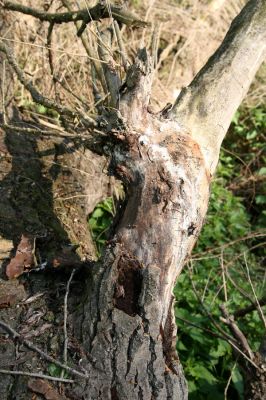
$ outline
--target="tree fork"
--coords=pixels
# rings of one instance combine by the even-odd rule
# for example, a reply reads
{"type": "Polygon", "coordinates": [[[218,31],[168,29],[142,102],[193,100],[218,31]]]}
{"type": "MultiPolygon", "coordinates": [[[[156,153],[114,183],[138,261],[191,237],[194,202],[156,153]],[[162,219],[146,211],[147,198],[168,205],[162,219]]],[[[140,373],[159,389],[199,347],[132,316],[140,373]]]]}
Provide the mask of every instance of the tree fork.
{"type": "Polygon", "coordinates": [[[119,108],[123,123],[115,128],[116,136],[121,141],[113,147],[111,168],[126,185],[127,201],[120,222],[112,239],[108,245],[96,278],[94,295],[88,297],[84,304],[82,335],[85,346],[95,361],[94,366],[89,366],[90,382],[97,382],[97,387],[85,391],[87,399],[165,399],[182,400],[187,398],[187,389],[182,369],[175,350],[176,335],[172,289],[200,232],[207,209],[210,183],[217,163],[221,142],[234,112],[244,96],[265,53],[265,29],[262,25],[261,15],[265,15],[265,1],[251,0],[233,23],[223,44],[187,89],[183,91],[172,110],[155,115],[149,112],[148,107],[152,82],[152,64],[144,49],[140,52],[136,63],[128,69],[124,93],[120,97],[119,108]],[[237,86],[234,82],[232,62],[230,57],[251,51],[255,60],[250,67],[248,76],[241,72],[237,86]],[[236,99],[221,102],[220,89],[225,83],[236,99]],[[201,102],[205,103],[204,114],[197,105],[201,102]],[[261,45],[257,50],[253,42],[257,38],[261,45]],[[208,108],[209,97],[214,99],[218,99],[208,108]],[[224,107],[226,116],[220,120],[224,107]],[[216,82],[211,85],[209,79],[216,82]]]}

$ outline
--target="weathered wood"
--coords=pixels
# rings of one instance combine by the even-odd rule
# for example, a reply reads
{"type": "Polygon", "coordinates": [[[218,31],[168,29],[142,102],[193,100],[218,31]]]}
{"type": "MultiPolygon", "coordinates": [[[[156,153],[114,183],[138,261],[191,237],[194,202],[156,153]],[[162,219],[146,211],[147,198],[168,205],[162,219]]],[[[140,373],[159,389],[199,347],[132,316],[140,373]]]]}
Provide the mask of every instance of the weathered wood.
{"type": "Polygon", "coordinates": [[[82,325],[82,341],[95,362],[89,369],[89,380],[99,382],[96,386],[86,391],[86,398],[91,399],[135,399],[187,399],[187,390],[181,366],[175,350],[176,336],[175,320],[173,313],[173,286],[199,234],[207,208],[209,191],[210,175],[198,145],[176,122],[165,119],[163,115],[151,115],[147,108],[148,88],[151,82],[152,70],[145,52],[141,52],[140,57],[129,73],[130,81],[127,92],[121,100],[121,112],[125,130],[119,134],[120,143],[113,148],[112,171],[123,180],[127,190],[127,200],[123,214],[114,236],[109,244],[100,269],[94,278],[95,292],[87,300],[84,310],[84,319],[82,325]]]}
{"type": "Polygon", "coordinates": [[[190,132],[192,136],[200,145],[207,164],[213,174],[217,164],[220,146],[235,112],[246,94],[256,72],[266,56],[266,0],[250,0],[232,23],[230,28],[221,45],[196,76],[188,87],[183,89],[170,113],[190,132]]]}

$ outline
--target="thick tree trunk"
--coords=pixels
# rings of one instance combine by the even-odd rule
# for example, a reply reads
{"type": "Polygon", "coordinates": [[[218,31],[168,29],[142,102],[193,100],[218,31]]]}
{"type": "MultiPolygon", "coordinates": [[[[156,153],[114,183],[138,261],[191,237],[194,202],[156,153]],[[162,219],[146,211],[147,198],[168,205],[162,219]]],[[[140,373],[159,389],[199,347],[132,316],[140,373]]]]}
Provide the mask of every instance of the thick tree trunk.
{"type": "Polygon", "coordinates": [[[121,103],[122,116],[127,125],[119,134],[120,143],[113,148],[112,168],[127,186],[127,201],[114,236],[109,243],[104,257],[94,280],[94,292],[88,298],[84,307],[84,317],[81,329],[83,344],[95,362],[88,369],[89,381],[98,383],[86,391],[85,399],[187,399],[187,389],[182,369],[175,350],[176,336],[172,289],[176,279],[199,234],[207,208],[209,192],[210,175],[197,143],[173,121],[165,120],[163,114],[153,115],[147,111],[150,83],[149,63],[144,51],[131,71],[136,73],[134,91],[129,91],[121,103]]]}

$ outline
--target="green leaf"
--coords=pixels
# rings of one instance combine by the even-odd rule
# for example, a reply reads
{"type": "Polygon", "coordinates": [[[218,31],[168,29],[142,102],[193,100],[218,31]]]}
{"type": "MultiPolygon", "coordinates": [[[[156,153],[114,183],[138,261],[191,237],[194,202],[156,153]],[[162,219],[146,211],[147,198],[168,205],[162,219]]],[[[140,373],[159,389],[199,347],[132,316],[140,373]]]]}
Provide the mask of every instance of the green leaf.
{"type": "Polygon", "coordinates": [[[48,371],[51,376],[56,377],[61,377],[61,374],[63,370],[63,377],[66,378],[68,377],[68,373],[60,367],[55,364],[52,363],[48,365],[48,371]]]}
{"type": "Polygon", "coordinates": [[[259,195],[255,197],[256,203],[257,204],[266,204],[266,195],[259,195]]]}
{"type": "Polygon", "coordinates": [[[200,364],[197,365],[196,365],[191,369],[190,370],[190,374],[198,379],[203,379],[207,381],[209,383],[215,383],[217,380],[214,376],[207,368],[200,364]]]}
{"type": "Polygon", "coordinates": [[[243,378],[238,368],[237,367],[233,369],[232,374],[232,381],[235,388],[241,400],[244,399],[244,385],[243,378]]]}
{"type": "Polygon", "coordinates": [[[260,175],[266,175],[266,167],[264,167],[260,168],[260,170],[258,171],[258,175],[262,176],[260,175]]]}
{"type": "Polygon", "coordinates": [[[251,140],[255,138],[256,138],[257,134],[257,131],[253,130],[252,132],[248,132],[246,136],[247,140],[251,140]]]}
{"type": "Polygon", "coordinates": [[[96,218],[94,219],[102,217],[104,215],[104,211],[99,207],[97,207],[92,214],[92,218],[96,218]]]}

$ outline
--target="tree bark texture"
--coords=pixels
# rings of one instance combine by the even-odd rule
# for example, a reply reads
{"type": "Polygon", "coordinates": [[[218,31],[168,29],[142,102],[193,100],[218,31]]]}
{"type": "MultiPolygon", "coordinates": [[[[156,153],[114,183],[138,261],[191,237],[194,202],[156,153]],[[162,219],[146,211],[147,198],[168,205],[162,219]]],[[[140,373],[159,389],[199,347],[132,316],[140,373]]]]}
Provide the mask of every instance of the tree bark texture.
{"type": "Polygon", "coordinates": [[[93,388],[89,387],[85,397],[89,399],[187,399],[187,389],[181,366],[175,351],[176,339],[175,319],[173,312],[173,286],[199,234],[207,208],[209,192],[210,174],[206,167],[200,148],[187,132],[182,131],[177,122],[166,119],[163,114],[155,115],[150,114],[147,109],[151,79],[150,61],[144,50],[129,75],[134,77],[134,83],[121,101],[121,130],[115,134],[119,142],[113,149],[113,155],[110,168],[126,184],[127,200],[114,236],[110,241],[98,272],[94,278],[94,294],[87,299],[84,306],[84,317],[81,328],[82,341],[95,362],[89,368],[89,381],[98,383],[93,388]]]}

